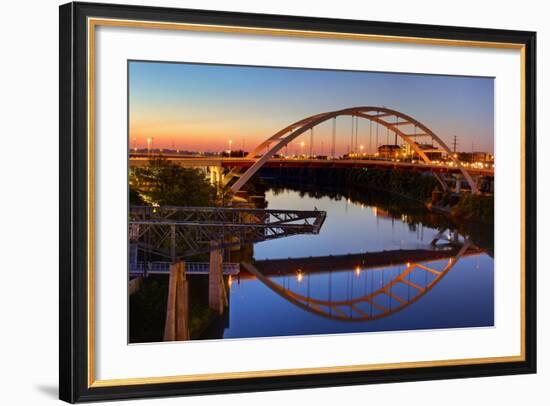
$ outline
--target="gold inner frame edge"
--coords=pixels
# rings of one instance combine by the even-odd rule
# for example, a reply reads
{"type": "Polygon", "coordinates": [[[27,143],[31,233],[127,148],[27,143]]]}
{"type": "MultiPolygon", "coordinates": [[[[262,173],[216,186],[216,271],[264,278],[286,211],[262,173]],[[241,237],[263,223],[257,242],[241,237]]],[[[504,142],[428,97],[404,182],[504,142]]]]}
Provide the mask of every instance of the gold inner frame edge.
{"type": "Polygon", "coordinates": [[[88,124],[88,271],[87,275],[88,291],[88,388],[135,385],[235,379],[272,377],[384,370],[403,368],[418,368],[513,362],[520,362],[526,360],[525,327],[525,138],[526,134],[525,121],[525,68],[526,58],[524,44],[512,43],[462,40],[347,33],[218,25],[177,23],[101,18],[87,18],[87,36],[88,124]],[[520,134],[521,208],[520,253],[521,257],[520,282],[520,333],[521,349],[519,355],[509,356],[408,362],[304,368],[181,375],[169,376],[96,380],[95,373],[94,308],[95,304],[94,253],[94,200],[95,180],[94,176],[95,154],[94,148],[95,142],[95,26],[102,26],[209,32],[292,37],[402,43],[428,45],[474,47],[519,50],[521,68],[520,134]]]}

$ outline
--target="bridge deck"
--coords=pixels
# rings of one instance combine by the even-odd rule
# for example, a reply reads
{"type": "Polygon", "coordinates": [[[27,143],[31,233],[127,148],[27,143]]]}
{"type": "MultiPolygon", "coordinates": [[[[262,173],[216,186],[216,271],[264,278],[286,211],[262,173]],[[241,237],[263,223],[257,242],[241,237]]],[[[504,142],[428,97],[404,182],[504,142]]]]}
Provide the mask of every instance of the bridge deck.
{"type": "MultiPolygon", "coordinates": [[[[389,168],[405,170],[422,171],[426,171],[440,173],[460,173],[459,167],[442,164],[418,162],[416,163],[378,159],[305,159],[283,158],[272,158],[265,163],[264,167],[284,167],[288,168],[297,167],[334,168],[389,168]]],[[[166,159],[187,167],[206,167],[211,166],[229,168],[241,168],[246,169],[253,165],[256,160],[245,158],[189,157],[163,155],[166,159]]],[[[473,175],[494,176],[494,168],[467,167],[468,172],[473,175]]],[[[146,156],[136,156],[132,155],[130,158],[130,165],[136,167],[147,165],[149,158],[146,156]]]]}

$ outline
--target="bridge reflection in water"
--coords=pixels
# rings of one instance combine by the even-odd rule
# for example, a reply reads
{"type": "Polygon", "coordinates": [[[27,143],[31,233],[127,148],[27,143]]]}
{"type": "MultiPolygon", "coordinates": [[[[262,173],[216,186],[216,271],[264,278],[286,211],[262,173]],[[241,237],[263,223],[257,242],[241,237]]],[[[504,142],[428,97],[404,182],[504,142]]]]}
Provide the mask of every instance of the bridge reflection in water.
{"type": "MultiPolygon", "coordinates": [[[[328,281],[325,298],[310,296],[309,288],[306,296],[275,282],[266,275],[266,270],[262,271],[261,263],[254,265],[247,263],[242,264],[244,269],[276,293],[288,301],[301,308],[315,314],[332,319],[344,321],[363,321],[379,319],[397,312],[414,303],[431,290],[453,267],[463,255],[479,255],[482,251],[465,240],[459,248],[453,247],[439,255],[442,252],[425,250],[417,253],[417,256],[432,257],[446,260],[443,267],[431,266],[430,261],[420,262],[407,262],[403,270],[386,282],[383,269],[368,267],[377,262],[376,255],[374,261],[363,261],[362,265],[357,265],[354,271],[358,278],[362,272],[370,272],[372,286],[368,287],[368,275],[363,278],[364,288],[358,296],[350,283],[350,289],[346,289],[347,298],[332,297],[332,280],[328,281]],[[374,280],[378,280],[381,287],[374,287],[374,280]],[[375,279],[376,270],[378,274],[375,279]]],[[[298,269],[295,274],[299,280],[303,279],[304,269],[298,269]]],[[[392,258],[391,253],[386,253],[385,258],[392,258]]],[[[315,268],[309,272],[316,272],[315,268]]],[[[351,284],[355,279],[351,278],[351,284]]]]}
{"type": "Polygon", "coordinates": [[[368,332],[493,326],[494,320],[494,276],[490,227],[476,224],[474,230],[462,225],[460,230],[446,217],[400,200],[378,193],[370,197],[363,193],[360,200],[327,192],[304,193],[304,185],[292,189],[272,187],[265,195],[271,209],[287,205],[298,208],[315,207],[328,213],[319,235],[314,236],[296,236],[254,245],[254,261],[249,261],[261,274],[261,278],[242,267],[238,276],[233,276],[230,289],[229,322],[223,329],[202,338],[233,338],[368,332]]]}
{"type": "MultiPolygon", "coordinates": [[[[422,329],[493,326],[493,269],[492,246],[479,247],[479,225],[476,233],[456,231],[443,216],[400,206],[394,215],[378,206],[369,206],[352,200],[318,195],[314,197],[291,190],[279,191],[269,190],[266,195],[270,207],[283,207],[282,202],[298,209],[314,207],[313,212],[269,210],[258,226],[258,214],[252,210],[159,210],[146,222],[137,211],[129,226],[134,229],[136,246],[155,248],[155,253],[169,246],[170,237],[177,228],[195,230],[195,221],[208,221],[210,235],[203,239],[206,245],[223,227],[228,215],[237,218],[243,224],[241,233],[253,243],[253,253],[244,256],[231,248],[234,244],[230,242],[224,248],[224,263],[241,263],[239,274],[219,268],[219,276],[225,275],[224,289],[216,293],[211,289],[212,257],[208,276],[193,275],[206,273],[206,263],[185,262],[183,269],[197,269],[177,278],[178,289],[186,292],[197,286],[210,296],[223,298],[219,321],[197,334],[190,334],[189,326],[183,326],[184,334],[178,334],[177,325],[171,340],[222,338],[236,338],[422,329]],[[274,237],[285,235],[269,231],[273,226],[292,225],[297,219],[313,226],[312,233],[284,238],[274,237]],[[145,229],[156,232],[158,240],[140,237],[145,229]],[[206,283],[193,284],[201,279],[206,283]]],[[[187,253],[184,247],[178,246],[159,255],[159,269],[149,266],[152,275],[170,272],[168,257],[187,253]]],[[[189,324],[190,310],[196,303],[196,297],[174,314],[174,324],[182,320],[189,324]]],[[[136,261],[136,275],[144,271],[136,261]]],[[[179,309],[176,296],[174,308],[179,309]]]]}

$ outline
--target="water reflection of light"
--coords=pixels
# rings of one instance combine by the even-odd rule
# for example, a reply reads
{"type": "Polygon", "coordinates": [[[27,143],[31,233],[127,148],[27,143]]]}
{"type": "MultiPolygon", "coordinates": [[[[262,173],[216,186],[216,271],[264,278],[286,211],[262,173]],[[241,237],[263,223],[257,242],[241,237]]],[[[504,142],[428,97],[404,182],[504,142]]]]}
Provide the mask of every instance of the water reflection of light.
{"type": "MultiPolygon", "coordinates": [[[[287,264],[284,289],[315,299],[331,301],[346,301],[369,295],[397,280],[406,280],[422,288],[418,289],[400,282],[393,285],[387,291],[408,301],[425,290],[438,275],[421,267],[425,266],[438,272],[444,269],[449,258],[436,248],[433,255],[423,256],[422,251],[428,249],[427,242],[441,231],[431,223],[412,229],[405,224],[399,225],[404,219],[399,213],[395,220],[395,229],[387,222],[381,222],[379,233],[371,233],[375,213],[384,218],[384,210],[367,205],[360,218],[352,215],[346,217],[342,215],[346,200],[337,201],[323,201],[323,207],[336,214],[339,221],[326,223],[330,238],[296,249],[292,239],[274,240],[271,244],[285,243],[282,257],[306,258],[330,254],[345,255],[350,252],[361,252],[365,249],[374,252],[397,249],[401,246],[411,250],[419,250],[409,259],[391,264],[375,262],[370,264],[357,259],[337,272],[333,269],[316,270],[311,273],[300,269],[300,265],[293,261],[287,264]],[[362,268],[364,264],[366,268],[364,278],[362,268]],[[305,290],[311,281],[311,290],[305,290]],[[309,280],[304,281],[306,272],[309,280]],[[364,234],[356,235],[364,230],[364,234]]],[[[292,306],[273,306],[272,311],[286,321],[279,326],[272,323],[267,324],[273,329],[266,332],[259,318],[257,329],[264,334],[282,335],[309,334],[313,331],[325,334],[329,331],[342,332],[386,331],[403,329],[403,320],[415,328],[435,325],[446,328],[455,321],[437,308],[454,302],[471,283],[486,287],[487,297],[475,295],[460,307],[448,306],[451,310],[456,311],[457,320],[479,320],[481,311],[472,304],[486,303],[492,307],[492,260],[486,256],[480,266],[483,272],[471,273],[470,266],[461,268],[464,272],[451,271],[446,279],[430,293],[419,299],[420,305],[411,306],[406,313],[381,319],[375,322],[369,321],[344,325],[340,320],[333,321],[332,316],[339,315],[335,307],[321,307],[331,318],[324,318],[298,310],[289,317],[292,306]]],[[[250,310],[250,299],[231,291],[238,299],[233,300],[232,307],[240,300],[239,316],[248,323],[250,310]]],[[[376,296],[375,304],[394,308],[399,304],[391,296],[382,293],[376,296]]],[[[305,194],[305,202],[296,203],[297,208],[319,206],[319,202],[305,194]]],[[[237,331],[234,322],[232,337],[246,337],[250,335],[245,323],[239,323],[243,331],[237,331]]],[[[287,192],[271,199],[269,205],[277,208],[278,200],[291,199],[295,194],[287,192]]],[[[365,307],[357,306],[371,316],[382,311],[364,301],[365,307]]],[[[273,257],[276,250],[269,245],[262,257],[273,257]]],[[[251,288],[262,282],[254,281],[245,285],[246,291],[257,292],[251,288]]],[[[360,318],[360,313],[350,308],[350,318],[360,318]]],[[[468,255],[463,263],[477,267],[468,255]]],[[[458,247],[452,246],[448,256],[453,255],[458,247]]],[[[258,296],[264,292],[264,286],[258,289],[258,296]]],[[[285,300],[276,295],[274,300],[285,300]]],[[[354,202],[358,211],[360,203],[354,202]]],[[[493,321],[489,316],[489,325],[493,321]]]]}
{"type": "Polygon", "coordinates": [[[228,286],[231,287],[233,282],[232,279],[232,275],[229,275],[228,280],[228,286]]]}

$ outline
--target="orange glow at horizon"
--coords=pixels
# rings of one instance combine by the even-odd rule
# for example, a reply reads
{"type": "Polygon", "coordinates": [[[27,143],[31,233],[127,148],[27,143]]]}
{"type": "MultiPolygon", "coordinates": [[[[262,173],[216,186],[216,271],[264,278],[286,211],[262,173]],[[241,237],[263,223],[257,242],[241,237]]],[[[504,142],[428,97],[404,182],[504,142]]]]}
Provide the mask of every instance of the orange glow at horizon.
{"type": "MultiPolygon", "coordinates": [[[[287,68],[264,68],[199,64],[150,62],[131,62],[129,73],[129,141],[132,148],[146,148],[146,138],[154,138],[153,148],[171,148],[200,152],[220,152],[228,150],[228,140],[232,140],[231,149],[249,151],[285,127],[312,115],[353,106],[375,105],[386,106],[413,116],[425,124],[448,143],[457,135],[462,150],[493,151],[493,80],[485,78],[451,77],[432,75],[397,74],[354,71],[307,70],[287,68]],[[422,103],[418,103],[418,88],[422,89],[422,103]]],[[[311,144],[311,154],[327,155],[331,144],[332,123],[328,122],[315,127],[315,144],[306,133],[283,150],[285,154],[296,155],[308,152],[311,144]]],[[[376,154],[378,145],[389,142],[384,130],[372,140],[376,126],[370,126],[367,120],[358,120],[355,145],[363,153],[376,154]]],[[[352,152],[350,140],[352,125],[348,117],[336,120],[336,155],[352,152]]]]}

